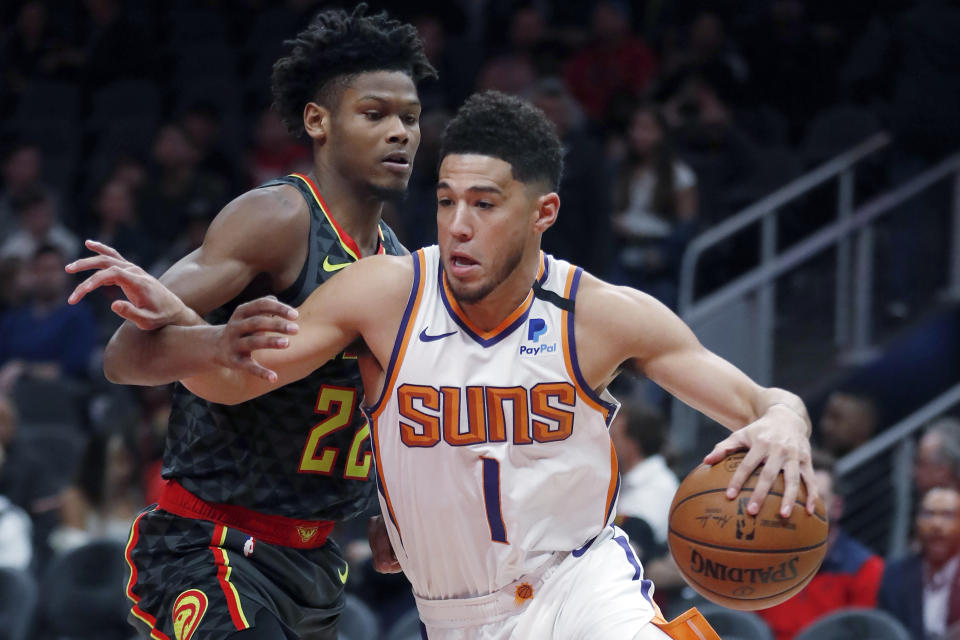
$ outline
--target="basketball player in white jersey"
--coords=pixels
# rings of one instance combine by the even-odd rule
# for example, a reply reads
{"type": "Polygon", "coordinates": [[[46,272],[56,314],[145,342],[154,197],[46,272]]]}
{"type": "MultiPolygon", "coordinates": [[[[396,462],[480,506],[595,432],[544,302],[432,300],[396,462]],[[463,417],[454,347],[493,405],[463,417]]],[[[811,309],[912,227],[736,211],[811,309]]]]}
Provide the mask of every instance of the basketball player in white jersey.
{"type": "MultiPolygon", "coordinates": [[[[718,637],[696,614],[665,624],[652,601],[652,588],[624,533],[612,525],[620,477],[607,429],[618,404],[605,390],[625,362],[632,359],[652,380],[734,431],[704,459],[712,464],[736,449],[750,449],[727,491],[731,496],[760,463],[764,463],[749,509],[755,514],[781,469],[786,477],[781,513],[788,516],[802,480],[808,489],[807,511],[812,512],[816,495],[808,441],[810,423],[801,399],[783,390],[759,387],[735,367],[703,348],[685,325],[659,302],[636,290],[613,286],[540,251],[540,237],[558,217],[561,150],[555,133],[541,112],[514,98],[490,92],[470,98],[446,130],[437,190],[439,244],[405,257],[374,256],[353,265],[315,291],[297,312],[269,299],[240,306],[227,325],[197,328],[194,375],[183,381],[193,392],[217,403],[238,403],[300,378],[361,339],[368,349],[360,357],[383,512],[393,549],[414,590],[429,640],[559,639],[634,640],[718,637]]],[[[158,307],[177,303],[156,281],[127,278],[122,258],[89,258],[92,268],[105,268],[77,289],[82,293],[102,284],[115,284],[158,307]]],[[[320,458],[363,454],[323,447],[323,435],[344,426],[338,418],[351,410],[333,388],[319,412],[324,414],[315,448],[303,454],[320,458]]]]}

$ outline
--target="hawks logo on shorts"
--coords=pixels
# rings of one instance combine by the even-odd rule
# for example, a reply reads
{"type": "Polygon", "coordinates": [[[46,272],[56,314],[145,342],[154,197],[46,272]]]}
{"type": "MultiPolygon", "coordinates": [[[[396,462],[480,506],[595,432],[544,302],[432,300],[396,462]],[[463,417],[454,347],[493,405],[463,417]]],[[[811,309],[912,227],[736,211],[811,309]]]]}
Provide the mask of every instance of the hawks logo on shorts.
{"type": "Polygon", "coordinates": [[[175,601],[172,611],[172,616],[175,636],[177,640],[189,640],[199,625],[207,609],[208,603],[206,595],[198,589],[189,589],[180,594],[175,601]]]}

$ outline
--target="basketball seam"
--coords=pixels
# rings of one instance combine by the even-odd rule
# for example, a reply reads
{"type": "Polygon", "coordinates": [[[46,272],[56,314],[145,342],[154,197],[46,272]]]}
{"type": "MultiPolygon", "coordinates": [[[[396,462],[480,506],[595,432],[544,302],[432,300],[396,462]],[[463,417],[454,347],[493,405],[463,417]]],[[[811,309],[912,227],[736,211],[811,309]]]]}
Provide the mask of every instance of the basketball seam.
{"type": "Polygon", "coordinates": [[[676,531],[670,526],[669,533],[688,542],[719,550],[737,552],[742,552],[750,554],[755,553],[799,553],[814,550],[826,544],[826,538],[821,542],[812,546],[784,549],[762,549],[735,547],[714,544],[689,537],[676,531]]]}
{"type": "Polygon", "coordinates": [[[777,597],[789,592],[801,585],[805,585],[806,581],[812,577],[820,568],[819,562],[816,567],[803,577],[803,579],[784,590],[776,593],[751,598],[747,597],[733,596],[711,589],[700,582],[688,576],[684,573],[684,577],[692,582],[696,583],[699,587],[711,593],[724,598],[732,600],[751,601],[755,601],[764,600],[777,597]]]}
{"type": "MultiPolygon", "coordinates": [[[[726,487],[717,489],[710,489],[691,494],[685,497],[681,500],[671,509],[670,516],[672,517],[677,508],[689,500],[707,494],[721,492],[726,492],[726,487]]],[[[826,518],[815,511],[813,516],[825,523],[827,522],[826,518]]],[[[783,497],[782,493],[770,491],[767,496],[783,497]]],[[[794,505],[805,508],[807,506],[798,500],[794,500],[794,505]]],[[[743,487],[740,492],[748,492],[752,493],[754,488],[743,487]]]]}

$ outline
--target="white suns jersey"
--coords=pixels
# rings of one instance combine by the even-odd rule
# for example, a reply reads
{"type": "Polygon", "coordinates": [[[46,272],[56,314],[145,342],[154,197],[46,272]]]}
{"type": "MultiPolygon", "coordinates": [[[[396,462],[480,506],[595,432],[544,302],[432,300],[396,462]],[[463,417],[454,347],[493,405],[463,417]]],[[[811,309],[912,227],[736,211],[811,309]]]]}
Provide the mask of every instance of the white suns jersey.
{"type": "Polygon", "coordinates": [[[380,399],[366,410],[370,420],[382,511],[397,556],[418,597],[433,599],[469,597],[491,593],[539,568],[558,552],[572,552],[597,536],[612,519],[619,488],[619,472],[607,427],[619,405],[605,390],[602,398],[584,384],[575,351],[573,309],[582,270],[543,254],[537,284],[517,310],[492,331],[482,331],[467,319],[445,284],[438,247],[431,246],[414,253],[414,284],[400,327],[380,399]]]}

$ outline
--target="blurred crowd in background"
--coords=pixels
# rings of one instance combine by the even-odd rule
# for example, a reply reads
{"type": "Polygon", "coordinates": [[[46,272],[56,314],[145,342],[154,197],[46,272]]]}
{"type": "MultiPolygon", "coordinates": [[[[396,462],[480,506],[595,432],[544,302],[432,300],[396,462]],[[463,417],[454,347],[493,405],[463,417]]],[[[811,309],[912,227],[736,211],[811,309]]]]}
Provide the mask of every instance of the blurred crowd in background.
{"type": "MultiPolygon", "coordinates": [[[[119,291],[102,290],[74,307],[64,301],[74,283],[62,266],[83,253],[83,237],[108,243],[156,276],[201,243],[207,224],[230,199],[274,176],[311,169],[310,145],[289,136],[270,104],[269,74],[285,40],[304,27],[321,4],[313,1],[91,0],[70,3],[12,0],[0,5],[0,562],[44,576],[59,555],[97,538],[126,543],[131,521],[142,507],[156,500],[170,389],[113,387],[102,376],[99,354],[118,324],[108,307],[119,291]]],[[[369,4],[415,24],[441,79],[422,87],[422,138],[407,199],[384,216],[410,249],[435,242],[435,181],[440,136],[447,120],[471,91],[494,89],[523,96],[541,108],[555,124],[565,146],[560,221],[543,238],[544,249],[610,280],[643,289],[675,308],[680,258],[691,237],[880,129],[894,134],[896,154],[860,188],[878,191],[960,147],[960,6],[946,0],[880,0],[870,5],[814,0],[415,1],[369,4]]],[[[824,445],[840,456],[876,430],[868,399],[840,397],[815,421],[825,430],[824,445]],[[838,417],[844,426],[831,441],[829,421],[838,417]]],[[[402,578],[356,569],[347,588],[358,590],[387,625],[413,604],[402,578]]],[[[910,254],[902,261],[911,274],[890,296],[889,314],[909,315],[916,283],[928,275],[910,254]]],[[[726,280],[756,258],[736,249],[707,264],[706,285],[726,280]]],[[[340,531],[341,541],[360,562],[366,545],[362,524],[340,531]]],[[[648,521],[650,546],[662,555],[665,520],[648,521]]],[[[800,234],[831,213],[815,211],[782,232],[800,234]]],[[[945,250],[921,232],[911,238],[933,252],[945,250]]],[[[647,442],[647,458],[669,446],[647,442]]],[[[655,472],[672,475],[665,462],[656,461],[655,472]]],[[[624,509],[631,484],[624,468],[624,509]]]]}

